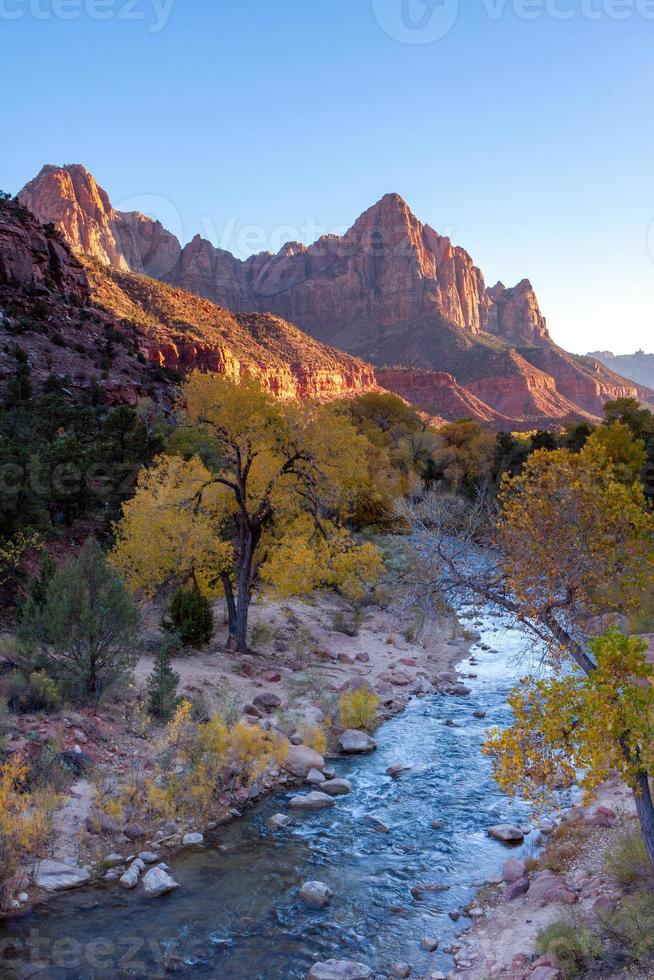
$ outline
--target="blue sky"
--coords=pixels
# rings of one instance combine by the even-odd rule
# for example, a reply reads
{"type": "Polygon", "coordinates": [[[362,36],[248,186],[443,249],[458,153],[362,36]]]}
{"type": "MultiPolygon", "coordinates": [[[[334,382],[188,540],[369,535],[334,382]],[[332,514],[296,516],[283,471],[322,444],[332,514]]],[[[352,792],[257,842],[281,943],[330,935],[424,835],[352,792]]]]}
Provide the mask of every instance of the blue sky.
{"type": "Polygon", "coordinates": [[[508,285],[528,276],[533,282],[554,338],[569,350],[654,348],[654,133],[654,0],[313,0],[0,0],[0,33],[5,147],[0,185],[14,193],[46,163],[84,162],[119,206],[154,213],[186,241],[198,232],[241,255],[297,237],[310,240],[323,231],[341,231],[385,192],[398,191],[419,217],[467,248],[491,285],[499,278],[508,285]]]}

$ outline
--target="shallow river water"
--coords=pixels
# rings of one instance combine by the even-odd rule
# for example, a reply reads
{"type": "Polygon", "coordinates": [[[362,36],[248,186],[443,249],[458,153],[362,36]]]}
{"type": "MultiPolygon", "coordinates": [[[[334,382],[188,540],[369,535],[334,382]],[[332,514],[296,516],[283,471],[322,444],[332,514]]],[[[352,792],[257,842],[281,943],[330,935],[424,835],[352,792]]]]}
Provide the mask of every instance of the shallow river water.
{"type": "Polygon", "coordinates": [[[127,893],[114,884],[65,894],[41,909],[0,925],[0,951],[16,939],[24,947],[18,958],[0,968],[2,978],[42,976],[59,980],[180,975],[245,980],[293,980],[304,977],[315,959],[350,958],[365,962],[382,976],[392,962],[406,961],[417,975],[451,968],[452,959],[442,951],[470,921],[464,917],[455,923],[448,914],[472,900],[477,885],[498,875],[508,848],[488,838],[487,828],[498,821],[525,822],[530,817],[527,805],[505,798],[490,778],[490,767],[481,750],[486,726],[507,723],[506,693],[523,668],[516,657],[525,643],[519,633],[503,627],[501,619],[486,615],[477,628],[483,637],[470,653],[479,663],[461,665],[462,672],[475,673],[469,697],[432,696],[413,700],[406,710],[376,731],[378,750],[369,756],[336,761],[337,774],[351,779],[355,791],[329,810],[295,817],[292,826],[272,834],[266,829],[266,817],[284,809],[289,792],[269,799],[240,820],[220,829],[208,850],[179,856],[170,863],[180,889],[165,897],[148,901],[139,889],[127,893]],[[336,896],[324,911],[309,911],[296,897],[302,882],[317,879],[329,883],[336,896]],[[410,892],[413,884],[444,883],[450,888],[415,899],[410,892]],[[385,775],[388,765],[409,763],[414,768],[395,779],[385,775]],[[425,936],[438,938],[441,950],[429,955],[421,945],[425,936]],[[380,818],[391,830],[380,834],[365,820],[370,814],[380,818]],[[477,708],[488,712],[483,721],[472,717],[477,708]],[[443,819],[446,827],[435,831],[430,824],[443,819]]]}

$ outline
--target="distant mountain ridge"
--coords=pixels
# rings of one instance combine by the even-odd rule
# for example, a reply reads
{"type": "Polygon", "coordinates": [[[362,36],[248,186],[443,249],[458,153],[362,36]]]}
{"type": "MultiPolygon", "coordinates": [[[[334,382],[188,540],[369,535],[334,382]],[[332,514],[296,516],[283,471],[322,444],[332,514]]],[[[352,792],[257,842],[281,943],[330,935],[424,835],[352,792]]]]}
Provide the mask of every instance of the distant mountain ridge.
{"type": "Polygon", "coordinates": [[[364,213],[343,236],[327,235],[308,247],[291,241],[275,255],[265,252],[242,261],[197,236],[184,247],[158,222],[139,214],[115,211],[107,195],[83,165],[47,166],[20,191],[20,198],[43,222],[52,221],[76,253],[94,258],[118,274],[130,272],[157,278],[237,313],[267,312],[295,324],[318,341],[393,371],[391,388],[428,412],[445,401],[446,378],[454,378],[457,389],[451,389],[451,406],[461,406],[461,386],[486,408],[470,403],[472,415],[492,424],[524,428],[601,415],[604,401],[624,396],[654,401],[654,392],[620,376],[597,359],[572,355],[553,344],[529,279],[507,289],[501,282],[490,288],[466,251],[418,220],[398,194],[388,194],[364,213]]]}
{"type": "Polygon", "coordinates": [[[654,353],[647,354],[642,349],[633,354],[625,355],[616,355],[608,351],[596,351],[588,355],[625,377],[639,384],[654,388],[654,353]]]}

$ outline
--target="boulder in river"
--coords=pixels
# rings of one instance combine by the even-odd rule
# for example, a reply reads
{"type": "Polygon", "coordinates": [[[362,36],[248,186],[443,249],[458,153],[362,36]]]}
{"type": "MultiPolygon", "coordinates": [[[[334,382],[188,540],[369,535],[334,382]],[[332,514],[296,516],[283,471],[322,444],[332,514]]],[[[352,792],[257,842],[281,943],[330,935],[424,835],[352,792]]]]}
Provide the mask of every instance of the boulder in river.
{"type": "Polygon", "coordinates": [[[326,907],[330,902],[333,897],[334,893],[331,888],[323,882],[317,881],[310,881],[303,884],[299,891],[299,896],[304,903],[314,908],[322,909],[326,907]]]}
{"type": "Polygon", "coordinates": [[[89,882],[90,878],[89,872],[82,868],[49,859],[40,861],[35,876],[35,883],[38,888],[50,893],[78,887],[89,882]]]}
{"type": "Polygon", "coordinates": [[[387,775],[392,777],[396,777],[405,772],[412,770],[413,766],[410,764],[399,763],[395,763],[388,767],[386,771],[387,775]]]}
{"type": "Polygon", "coordinates": [[[369,980],[373,975],[372,969],[356,961],[331,959],[315,964],[306,976],[306,980],[369,980]]]}
{"type": "Polygon", "coordinates": [[[524,832],[518,827],[508,824],[499,824],[490,828],[488,832],[489,836],[504,843],[515,844],[521,843],[524,839],[524,832]]]}
{"type": "Polygon", "coordinates": [[[375,750],[377,746],[375,740],[364,731],[352,729],[347,729],[341,735],[339,739],[339,746],[342,752],[349,754],[358,754],[367,753],[375,750]]]}
{"type": "Polygon", "coordinates": [[[267,825],[270,830],[278,830],[286,828],[292,821],[292,818],[284,814],[279,813],[270,817],[267,822],[267,825]]]}
{"type": "Polygon", "coordinates": [[[120,886],[126,889],[134,889],[138,883],[141,873],[144,867],[144,862],[139,858],[138,858],[132,862],[119,879],[120,886]]]}
{"type": "Polygon", "coordinates": [[[390,832],[390,828],[378,817],[373,814],[369,814],[364,817],[366,823],[367,823],[377,832],[386,834],[390,832]]]}
{"type": "Polygon", "coordinates": [[[288,804],[290,808],[294,809],[309,810],[319,810],[329,808],[335,806],[334,799],[326,793],[318,791],[313,791],[307,794],[298,794],[292,797],[288,804]]]}
{"type": "Polygon", "coordinates": [[[411,887],[411,893],[414,898],[420,898],[425,894],[433,894],[449,890],[450,886],[449,884],[437,883],[420,883],[411,887]]]}
{"type": "Polygon", "coordinates": [[[180,887],[174,878],[161,866],[157,866],[147,871],[143,878],[143,885],[147,897],[158,897],[180,887]]]}
{"type": "Polygon", "coordinates": [[[306,745],[291,745],[283,764],[285,770],[298,778],[306,779],[310,771],[314,769],[320,772],[324,769],[324,758],[320,753],[306,745]]]}
{"type": "Polygon", "coordinates": [[[326,780],[326,778],[322,772],[315,768],[310,769],[306,778],[307,783],[316,785],[324,783],[326,780]]]}
{"type": "Polygon", "coordinates": [[[391,965],[388,974],[389,978],[398,978],[398,980],[402,980],[411,976],[411,969],[409,965],[405,963],[399,962],[391,965]]]}
{"type": "MultiPolygon", "coordinates": [[[[152,851],[144,851],[139,852],[138,857],[146,864],[152,864],[158,861],[159,856],[156,852],[152,851]]],[[[106,858],[105,861],[106,864],[106,858]]]]}
{"type": "Polygon", "coordinates": [[[335,778],[333,779],[324,781],[320,786],[320,790],[332,796],[346,795],[352,792],[353,790],[352,784],[347,779],[341,778],[335,778]]]}
{"type": "Polygon", "coordinates": [[[198,832],[185,833],[182,839],[182,845],[185,847],[202,847],[204,844],[204,837],[202,833],[198,832]]]}
{"type": "Polygon", "coordinates": [[[465,685],[461,683],[457,683],[452,686],[448,692],[449,695],[454,696],[467,696],[471,693],[471,689],[465,685]]]}

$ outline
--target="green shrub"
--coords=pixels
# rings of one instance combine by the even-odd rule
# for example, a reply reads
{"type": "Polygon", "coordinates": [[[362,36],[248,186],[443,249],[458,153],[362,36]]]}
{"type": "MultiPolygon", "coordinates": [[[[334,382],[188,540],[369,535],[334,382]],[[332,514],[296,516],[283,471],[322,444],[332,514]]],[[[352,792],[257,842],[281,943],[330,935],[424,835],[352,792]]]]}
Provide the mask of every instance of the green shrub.
{"type": "Polygon", "coordinates": [[[73,698],[97,702],[106,691],[123,681],[134,664],[140,641],[140,616],[120,576],[108,564],[95,539],[88,539],[77,558],[55,572],[47,588],[44,602],[40,607],[31,597],[22,611],[18,631],[24,664],[38,664],[61,688],[63,693],[73,698]]]}
{"type": "Polygon", "coordinates": [[[31,791],[42,789],[59,794],[66,790],[76,775],[75,771],[62,754],[60,747],[54,740],[47,740],[40,747],[38,751],[31,761],[27,780],[28,786],[31,791]]]}
{"type": "Polygon", "coordinates": [[[178,632],[184,645],[200,646],[210,641],[213,630],[213,613],[209,600],[196,589],[192,587],[187,589],[181,588],[176,591],[171,601],[169,611],[171,622],[178,632]]]}
{"type": "Polygon", "coordinates": [[[268,622],[261,620],[256,623],[252,628],[250,638],[250,642],[253,649],[257,649],[271,642],[274,637],[274,631],[268,622]]]}
{"type": "Polygon", "coordinates": [[[336,611],[332,617],[332,631],[341,633],[350,637],[355,637],[358,633],[358,625],[354,619],[349,621],[342,611],[336,611]]]}
{"type": "Polygon", "coordinates": [[[606,870],[623,885],[629,886],[646,881],[652,877],[652,868],[642,835],[638,829],[624,831],[613,845],[607,850],[604,860],[606,870]]]}
{"type": "Polygon", "coordinates": [[[148,710],[152,716],[165,720],[172,715],[177,703],[177,693],[180,677],[171,667],[171,651],[170,644],[163,643],[157,652],[153,669],[147,683],[148,695],[148,710]]]}
{"type": "Polygon", "coordinates": [[[6,688],[7,703],[10,709],[17,713],[36,711],[54,711],[60,706],[62,699],[61,690],[58,684],[43,671],[33,671],[27,675],[16,669],[11,672],[7,679],[6,688]]]}
{"type": "Polygon", "coordinates": [[[587,929],[579,925],[558,920],[539,932],[537,939],[537,946],[540,953],[554,958],[566,980],[580,976],[590,964],[592,960],[600,958],[602,954],[602,945],[598,938],[587,929]]]}
{"type": "Polygon", "coordinates": [[[601,913],[600,918],[601,923],[608,934],[623,947],[631,958],[645,964],[651,963],[654,956],[654,892],[642,890],[624,898],[617,909],[601,913]]]}

